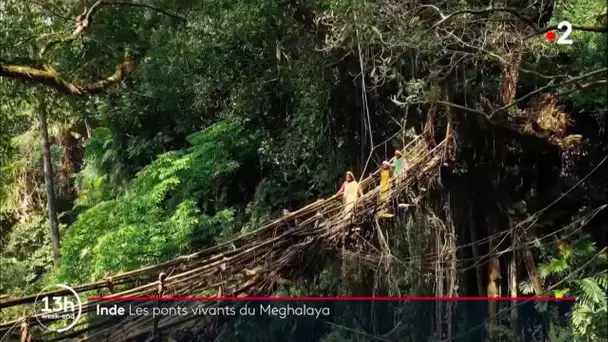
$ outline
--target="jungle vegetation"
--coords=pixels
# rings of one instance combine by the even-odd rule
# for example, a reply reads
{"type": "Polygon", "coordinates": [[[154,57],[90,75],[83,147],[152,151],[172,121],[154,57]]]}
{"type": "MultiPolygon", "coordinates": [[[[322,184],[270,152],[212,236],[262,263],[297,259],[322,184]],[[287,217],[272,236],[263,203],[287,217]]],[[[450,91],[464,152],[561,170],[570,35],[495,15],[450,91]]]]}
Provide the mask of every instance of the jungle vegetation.
{"type": "MultiPolygon", "coordinates": [[[[0,3],[0,271],[0,295],[15,296],[36,293],[50,283],[82,284],[115,273],[147,266],[219,243],[280,216],[283,209],[294,210],[336,192],[347,169],[358,175],[376,167],[412,136],[426,131],[436,141],[451,133],[456,141],[435,189],[426,195],[422,209],[392,228],[391,247],[397,262],[385,258],[382,266],[370,267],[358,262],[357,254],[371,253],[362,246],[348,255],[349,261],[329,266],[310,283],[291,287],[291,295],[406,295],[461,296],[522,295],[577,296],[567,329],[546,321],[555,341],[607,341],[608,283],[606,246],[608,241],[608,28],[607,6],[603,0],[444,1],[433,5],[423,1],[373,0],[141,0],[137,1],[7,0],[0,3]],[[571,22],[573,45],[560,45],[544,36],[549,30],[562,37],[559,22],[571,22]],[[425,257],[439,242],[454,258],[425,257]]],[[[390,333],[362,308],[348,308],[344,321],[355,316],[363,334],[329,326],[321,341],[355,341],[390,333]]],[[[292,328],[288,322],[265,332],[241,326],[234,333],[254,339],[267,334],[289,334],[292,328]]],[[[496,338],[515,340],[526,334],[505,320],[496,338]]],[[[397,334],[415,336],[416,325],[412,322],[399,327],[397,334]]],[[[541,312],[555,309],[549,304],[535,308],[541,312]]]]}

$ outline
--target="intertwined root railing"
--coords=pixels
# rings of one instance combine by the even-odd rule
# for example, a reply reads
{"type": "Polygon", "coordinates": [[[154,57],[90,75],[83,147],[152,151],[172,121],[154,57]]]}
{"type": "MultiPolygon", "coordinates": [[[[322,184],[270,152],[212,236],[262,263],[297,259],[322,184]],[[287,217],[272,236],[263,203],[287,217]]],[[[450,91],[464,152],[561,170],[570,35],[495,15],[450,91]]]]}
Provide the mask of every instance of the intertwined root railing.
{"type": "MultiPolygon", "coordinates": [[[[353,215],[344,215],[342,197],[337,195],[312,203],[301,209],[267,224],[258,230],[245,234],[227,242],[193,254],[187,255],[156,265],[115,275],[94,283],[73,287],[78,293],[90,293],[96,290],[97,296],[128,297],[188,296],[193,295],[254,296],[272,292],[278,285],[289,284],[302,277],[319,252],[340,246],[353,228],[374,219],[378,210],[393,200],[415,181],[424,182],[438,172],[446,146],[445,140],[430,150],[422,138],[417,137],[403,149],[404,156],[412,166],[401,181],[392,180],[392,190],[387,201],[378,202],[379,191],[374,177],[380,170],[359,182],[365,193],[356,204],[353,215]]],[[[149,316],[126,317],[119,322],[109,320],[95,323],[93,327],[83,320],[72,332],[66,332],[61,338],[75,337],[90,331],[111,341],[120,340],[151,332],[151,328],[165,329],[186,324],[194,316],[158,317],[154,319],[149,316]]],[[[18,320],[0,324],[0,336],[20,324],[26,330],[38,320],[45,321],[40,316],[30,315],[18,320]]],[[[34,295],[0,301],[0,309],[34,303],[34,295]]],[[[66,295],[68,291],[52,291],[41,296],[66,295]]],[[[93,309],[93,305],[84,304],[82,312],[87,313],[93,309]]],[[[138,302],[143,306],[154,303],[153,299],[149,302],[138,302]]],[[[53,333],[43,332],[49,339],[53,333]]],[[[211,306],[217,302],[205,302],[211,306]]],[[[187,301],[178,305],[187,306],[187,301]]]]}

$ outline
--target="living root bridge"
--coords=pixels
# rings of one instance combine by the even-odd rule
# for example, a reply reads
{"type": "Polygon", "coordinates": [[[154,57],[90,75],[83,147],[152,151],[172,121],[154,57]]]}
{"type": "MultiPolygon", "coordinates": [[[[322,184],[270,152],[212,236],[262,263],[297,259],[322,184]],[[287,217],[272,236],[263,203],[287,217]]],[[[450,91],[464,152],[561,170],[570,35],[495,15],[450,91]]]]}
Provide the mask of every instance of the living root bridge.
{"type": "MultiPolygon", "coordinates": [[[[138,307],[156,307],[158,297],[166,296],[179,297],[194,295],[218,296],[218,301],[197,302],[198,306],[211,312],[212,307],[218,309],[225,304],[219,297],[240,297],[263,296],[273,292],[282,284],[294,283],[303,277],[305,272],[315,265],[320,250],[338,250],[353,233],[353,228],[374,220],[377,213],[379,190],[376,186],[375,176],[381,171],[377,171],[360,182],[360,186],[367,191],[357,202],[352,216],[345,216],[342,198],[336,195],[310,204],[299,210],[267,224],[256,231],[245,234],[223,244],[160,264],[112,276],[98,282],[74,287],[76,292],[92,294],[92,290],[109,305],[121,303],[120,298],[133,297],[150,297],[133,305],[134,309],[138,307]],[[160,273],[156,282],[151,279],[160,273]],[[286,231],[285,226],[294,227],[286,231]]],[[[126,316],[117,322],[115,317],[102,317],[90,326],[85,322],[76,326],[74,330],[63,334],[61,338],[84,336],[119,341],[131,339],[162,330],[169,331],[176,329],[200,332],[206,325],[200,323],[201,315],[163,316],[140,315],[136,316],[126,316]]],[[[401,191],[415,182],[424,182],[438,173],[446,150],[446,139],[430,149],[422,138],[418,136],[403,149],[403,156],[412,164],[406,177],[399,182],[394,183],[387,202],[395,200],[401,191]]],[[[304,315],[327,316],[329,309],[315,308],[307,306],[283,306],[258,303],[249,308],[256,308],[256,313],[277,316],[304,315]]],[[[15,324],[29,324],[32,328],[38,326],[37,320],[46,324],[52,320],[42,318],[39,313],[13,321],[0,324],[0,333],[10,331],[15,324]]],[[[27,296],[22,298],[7,299],[0,302],[0,308],[32,304],[37,296],[27,296]]],[[[96,306],[92,301],[82,306],[82,314],[94,311],[96,306]]],[[[176,301],[173,305],[189,308],[193,306],[193,301],[176,301]]],[[[43,330],[41,340],[56,338],[56,334],[43,330]]],[[[62,291],[53,291],[43,294],[51,297],[62,291]]],[[[210,320],[223,316],[209,316],[210,320]]]]}

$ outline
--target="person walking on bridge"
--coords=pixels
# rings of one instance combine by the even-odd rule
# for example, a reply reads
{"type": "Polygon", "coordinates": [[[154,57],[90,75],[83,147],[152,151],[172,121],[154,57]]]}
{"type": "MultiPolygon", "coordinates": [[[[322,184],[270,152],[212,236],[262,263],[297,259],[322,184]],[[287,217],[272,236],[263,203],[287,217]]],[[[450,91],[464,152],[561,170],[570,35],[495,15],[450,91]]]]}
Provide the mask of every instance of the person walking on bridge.
{"type": "Polygon", "coordinates": [[[410,166],[406,159],[403,156],[401,151],[399,150],[395,150],[394,154],[395,158],[393,165],[394,167],[394,171],[395,177],[399,180],[405,177],[406,173],[410,166]]]}
{"type": "Polygon", "coordinates": [[[402,203],[405,199],[405,195],[404,193],[405,189],[401,189],[401,182],[404,182],[408,172],[411,166],[400,150],[395,150],[394,155],[395,158],[393,164],[395,177],[396,187],[399,192],[396,197],[397,202],[399,208],[405,208],[410,206],[410,204],[402,203]]]}
{"type": "Polygon", "coordinates": [[[344,212],[344,217],[350,217],[356,202],[359,196],[363,196],[363,193],[358,183],[355,179],[354,175],[351,171],[347,171],[345,176],[345,180],[338,192],[338,195],[343,194],[344,212]]]}
{"type": "Polygon", "coordinates": [[[380,196],[379,203],[381,207],[380,215],[381,217],[390,216],[387,209],[389,196],[390,196],[391,185],[391,181],[393,176],[392,164],[387,161],[383,161],[380,173],[380,196]]]}
{"type": "Polygon", "coordinates": [[[284,219],[283,226],[283,232],[288,231],[296,227],[298,223],[298,219],[286,219],[288,216],[292,214],[291,210],[288,208],[284,208],[282,214],[283,214],[282,219],[284,219]]]}

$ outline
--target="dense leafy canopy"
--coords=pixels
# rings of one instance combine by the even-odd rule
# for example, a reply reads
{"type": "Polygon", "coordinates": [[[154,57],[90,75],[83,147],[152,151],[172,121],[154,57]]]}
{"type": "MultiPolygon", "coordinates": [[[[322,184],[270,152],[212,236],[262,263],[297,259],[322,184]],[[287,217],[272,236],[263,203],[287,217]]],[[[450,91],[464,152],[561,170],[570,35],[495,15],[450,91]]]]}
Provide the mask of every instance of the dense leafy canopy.
{"type": "MultiPolygon", "coordinates": [[[[567,2],[502,1],[489,8],[477,1],[448,1],[436,6],[418,2],[353,0],[277,1],[212,0],[200,1],[25,1],[7,0],[0,3],[0,156],[2,179],[0,190],[1,294],[35,293],[50,282],[81,283],[152,264],[218,243],[278,216],[283,208],[295,209],[335,191],[345,170],[368,173],[413,133],[434,131],[436,140],[453,133],[456,143],[451,162],[442,171],[440,190],[425,195],[426,208],[411,215],[392,238],[396,257],[413,261],[433,251],[435,240],[451,236],[459,271],[454,295],[484,295],[491,249],[473,243],[503,231],[521,229],[544,289],[551,295],[580,296],[572,318],[576,340],[597,341],[608,336],[599,318],[608,311],[606,261],[608,184],[607,39],[608,13],[602,0],[575,0],[567,2]],[[46,109],[62,248],[61,267],[53,268],[38,116],[43,103],[46,109]],[[543,35],[565,19],[573,24],[572,46],[548,43],[543,35]],[[452,234],[434,233],[438,226],[451,228],[452,234]],[[482,265],[466,261],[482,258],[482,265]]],[[[439,281],[426,277],[430,266],[415,262],[391,264],[389,273],[375,273],[361,264],[348,269],[329,268],[310,285],[290,289],[300,294],[403,293],[445,295],[429,289],[439,281]]],[[[532,294],[534,278],[517,252],[519,292],[532,294]]],[[[355,340],[358,335],[335,329],[325,337],[327,341],[355,340]]],[[[254,328],[241,326],[235,334],[257,336],[254,328]]],[[[503,253],[499,261],[506,266],[511,254],[503,253]]],[[[276,334],[290,330],[287,322],[276,334]]],[[[401,328],[415,330],[415,323],[401,328]]]]}

